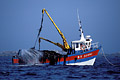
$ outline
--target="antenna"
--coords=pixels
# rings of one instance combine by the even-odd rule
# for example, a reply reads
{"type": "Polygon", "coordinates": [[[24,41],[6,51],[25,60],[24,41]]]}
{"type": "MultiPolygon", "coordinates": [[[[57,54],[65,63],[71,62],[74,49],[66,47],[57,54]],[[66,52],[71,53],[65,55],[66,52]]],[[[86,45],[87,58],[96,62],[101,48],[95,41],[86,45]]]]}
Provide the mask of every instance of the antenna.
{"type": "Polygon", "coordinates": [[[79,16],[78,10],[77,8],[77,13],[78,21],[79,27],[82,28],[81,23],[79,16]]]}

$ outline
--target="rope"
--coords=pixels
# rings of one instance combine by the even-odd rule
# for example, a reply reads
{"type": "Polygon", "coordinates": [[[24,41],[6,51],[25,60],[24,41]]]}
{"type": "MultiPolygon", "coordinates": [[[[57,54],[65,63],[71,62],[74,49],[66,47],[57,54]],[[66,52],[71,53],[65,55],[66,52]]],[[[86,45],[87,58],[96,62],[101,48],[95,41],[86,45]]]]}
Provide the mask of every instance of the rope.
{"type": "Polygon", "coordinates": [[[36,44],[41,32],[42,28],[43,20],[44,14],[42,14],[41,26],[40,27],[36,40],[33,48],[35,48],[36,44]]]}
{"type": "Polygon", "coordinates": [[[101,47],[102,53],[107,62],[113,66],[118,66],[120,65],[116,65],[110,62],[104,53],[103,47],[102,49],[101,47]]]}

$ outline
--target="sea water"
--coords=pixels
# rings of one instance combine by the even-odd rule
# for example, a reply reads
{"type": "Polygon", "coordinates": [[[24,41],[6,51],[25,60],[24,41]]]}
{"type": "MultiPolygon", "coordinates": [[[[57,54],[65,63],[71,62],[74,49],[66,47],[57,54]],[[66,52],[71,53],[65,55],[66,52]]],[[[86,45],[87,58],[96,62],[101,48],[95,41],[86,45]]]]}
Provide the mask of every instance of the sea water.
{"type": "Polygon", "coordinates": [[[53,65],[55,66],[51,65],[12,65],[12,56],[0,56],[0,80],[120,80],[120,53],[117,53],[113,54],[109,54],[105,56],[109,59],[110,63],[111,61],[114,65],[118,65],[116,66],[110,65],[105,59],[103,55],[101,54],[98,55],[95,62],[94,66],[73,66],[53,65]]]}

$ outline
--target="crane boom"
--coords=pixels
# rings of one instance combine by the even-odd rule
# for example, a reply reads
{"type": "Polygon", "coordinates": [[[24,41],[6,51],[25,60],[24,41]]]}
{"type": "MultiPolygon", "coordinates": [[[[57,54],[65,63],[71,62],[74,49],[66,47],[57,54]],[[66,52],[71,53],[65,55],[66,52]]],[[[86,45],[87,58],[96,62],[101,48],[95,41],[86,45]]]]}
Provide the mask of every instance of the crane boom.
{"type": "Polygon", "coordinates": [[[52,22],[55,27],[60,35],[61,35],[61,37],[63,40],[63,44],[65,49],[70,49],[70,47],[67,42],[65,37],[58,27],[57,26],[53,20],[48,13],[45,8],[42,10],[42,15],[44,15],[44,11],[46,13],[49,18],[52,22]]]}
{"type": "Polygon", "coordinates": [[[64,50],[65,50],[64,46],[62,44],[53,42],[54,41],[51,41],[42,37],[38,38],[49,42],[59,47],[64,50]]]}

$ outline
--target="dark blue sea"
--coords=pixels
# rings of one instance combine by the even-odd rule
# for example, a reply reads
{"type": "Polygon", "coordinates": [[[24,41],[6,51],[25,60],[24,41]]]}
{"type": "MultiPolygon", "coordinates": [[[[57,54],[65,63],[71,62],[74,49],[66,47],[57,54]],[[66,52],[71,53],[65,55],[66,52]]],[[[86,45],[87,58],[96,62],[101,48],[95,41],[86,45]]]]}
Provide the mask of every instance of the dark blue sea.
{"type": "Polygon", "coordinates": [[[18,66],[12,65],[12,56],[0,56],[0,80],[120,80],[120,58],[120,53],[116,53],[114,54],[107,54],[106,56],[109,60],[111,62],[115,65],[119,65],[119,66],[114,66],[109,64],[105,59],[102,54],[100,54],[98,55],[95,63],[94,66],[65,66],[61,65],[55,66],[48,65],[44,66],[40,65],[31,65],[33,66],[24,65],[18,66]]]}

